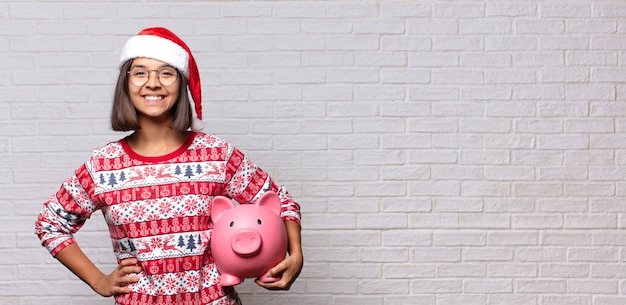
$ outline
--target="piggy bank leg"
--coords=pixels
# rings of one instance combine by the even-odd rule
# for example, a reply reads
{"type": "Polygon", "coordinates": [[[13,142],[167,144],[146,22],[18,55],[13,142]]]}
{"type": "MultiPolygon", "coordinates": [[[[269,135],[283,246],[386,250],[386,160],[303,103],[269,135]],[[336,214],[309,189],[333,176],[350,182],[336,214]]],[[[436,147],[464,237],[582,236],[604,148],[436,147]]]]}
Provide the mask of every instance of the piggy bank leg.
{"type": "Polygon", "coordinates": [[[257,278],[262,282],[266,283],[270,283],[275,282],[281,279],[279,278],[281,277],[270,277],[265,274],[262,275],[257,278]]]}
{"type": "Polygon", "coordinates": [[[222,274],[220,280],[220,285],[223,286],[232,286],[240,284],[243,280],[240,278],[236,276],[229,274],[222,274]]]}

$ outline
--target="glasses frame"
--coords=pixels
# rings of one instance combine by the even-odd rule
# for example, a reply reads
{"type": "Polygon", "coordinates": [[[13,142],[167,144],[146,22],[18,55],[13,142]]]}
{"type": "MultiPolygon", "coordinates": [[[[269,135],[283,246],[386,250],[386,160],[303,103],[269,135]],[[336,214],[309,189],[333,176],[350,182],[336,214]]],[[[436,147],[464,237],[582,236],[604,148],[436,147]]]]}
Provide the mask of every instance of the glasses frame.
{"type": "Polygon", "coordinates": [[[132,85],[139,88],[144,86],[149,82],[152,72],[156,72],[156,76],[159,83],[163,86],[167,87],[175,85],[178,81],[179,80],[180,72],[175,68],[170,66],[166,66],[158,69],[149,70],[149,69],[141,67],[130,67],[128,71],[126,71],[126,73],[128,77],[128,82],[132,85]],[[131,76],[131,71],[133,68],[137,68],[146,69],[147,73],[148,73],[146,79],[144,83],[140,85],[137,85],[131,81],[132,75],[131,76]],[[163,83],[160,78],[160,72],[164,69],[172,69],[176,72],[175,81],[168,85],[163,84],[163,83]]]}

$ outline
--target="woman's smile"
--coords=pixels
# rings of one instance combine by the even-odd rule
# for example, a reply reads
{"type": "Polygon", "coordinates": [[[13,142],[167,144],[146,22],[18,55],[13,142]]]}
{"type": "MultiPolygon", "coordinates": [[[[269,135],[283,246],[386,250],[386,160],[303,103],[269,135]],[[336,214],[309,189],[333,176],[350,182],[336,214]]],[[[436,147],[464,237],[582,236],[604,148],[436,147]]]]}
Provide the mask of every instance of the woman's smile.
{"type": "Polygon", "coordinates": [[[145,95],[143,97],[147,104],[152,105],[160,105],[163,100],[164,100],[164,96],[160,95],[145,95]]]}

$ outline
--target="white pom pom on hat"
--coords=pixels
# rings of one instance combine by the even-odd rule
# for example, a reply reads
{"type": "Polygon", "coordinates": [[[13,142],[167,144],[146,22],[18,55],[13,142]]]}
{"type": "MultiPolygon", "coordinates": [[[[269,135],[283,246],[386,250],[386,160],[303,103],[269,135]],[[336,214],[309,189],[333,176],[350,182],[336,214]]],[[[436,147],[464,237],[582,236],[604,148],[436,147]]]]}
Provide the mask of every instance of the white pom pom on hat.
{"type": "Polygon", "coordinates": [[[142,57],[155,59],[166,63],[178,69],[188,81],[189,94],[193,103],[191,106],[193,113],[192,130],[198,131],[204,128],[202,120],[201,87],[199,73],[195,60],[189,48],[185,42],[168,29],[161,27],[150,27],[142,30],[136,35],[128,39],[122,50],[120,58],[120,66],[130,59],[142,57]]]}

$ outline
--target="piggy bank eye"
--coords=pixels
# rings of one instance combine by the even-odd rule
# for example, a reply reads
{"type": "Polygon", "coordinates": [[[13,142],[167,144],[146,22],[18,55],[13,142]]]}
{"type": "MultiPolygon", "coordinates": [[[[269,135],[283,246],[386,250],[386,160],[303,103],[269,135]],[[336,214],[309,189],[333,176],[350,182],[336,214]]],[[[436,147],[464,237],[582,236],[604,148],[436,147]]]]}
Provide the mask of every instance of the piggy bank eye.
{"type": "Polygon", "coordinates": [[[259,219],[257,219],[257,222],[260,226],[262,223],[263,222],[259,219]]]}
{"type": "Polygon", "coordinates": [[[231,221],[229,225],[229,227],[233,227],[234,225],[234,221],[231,221]]]}

